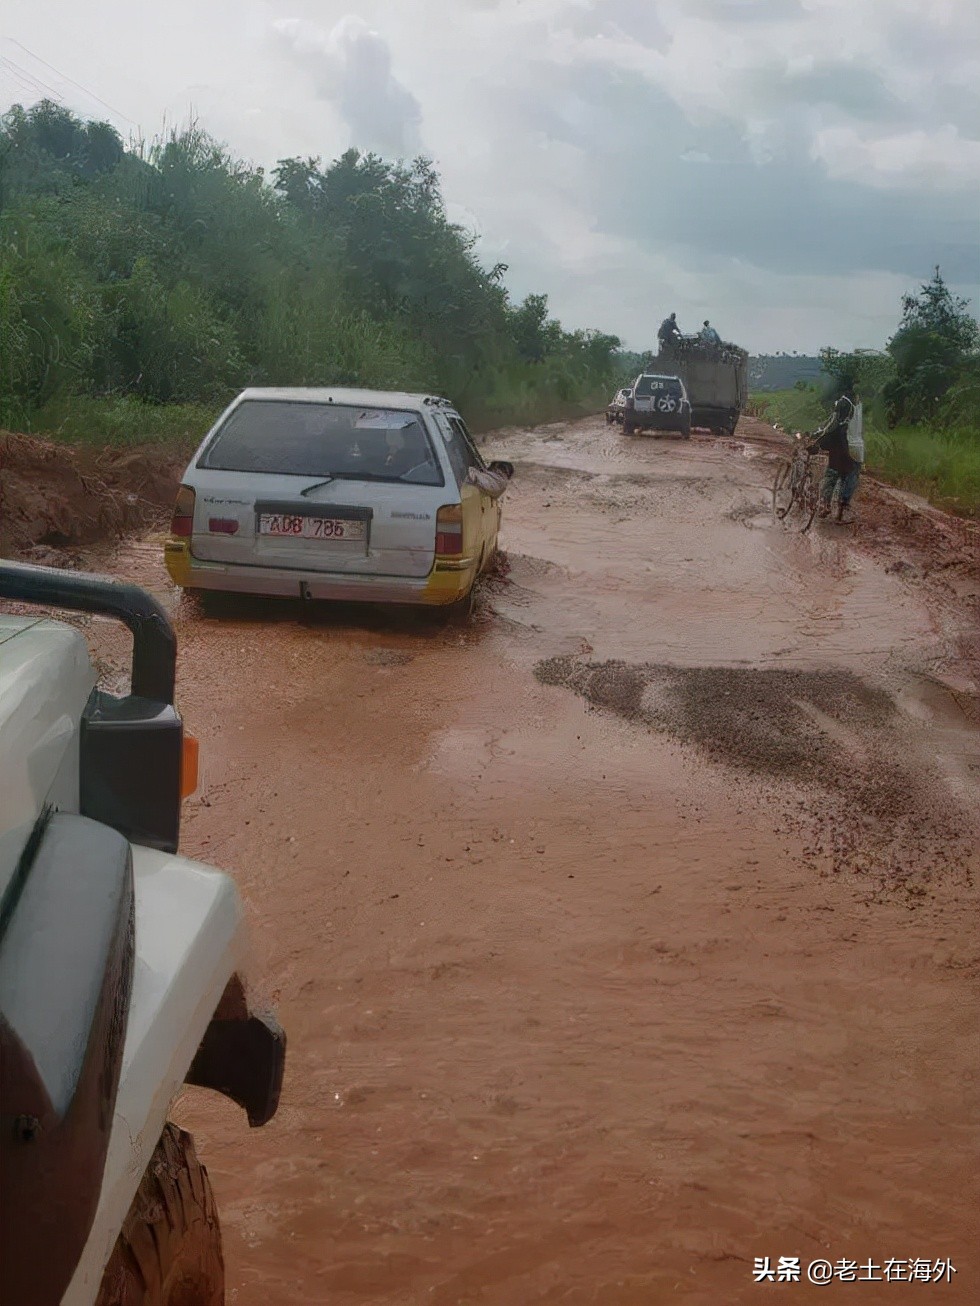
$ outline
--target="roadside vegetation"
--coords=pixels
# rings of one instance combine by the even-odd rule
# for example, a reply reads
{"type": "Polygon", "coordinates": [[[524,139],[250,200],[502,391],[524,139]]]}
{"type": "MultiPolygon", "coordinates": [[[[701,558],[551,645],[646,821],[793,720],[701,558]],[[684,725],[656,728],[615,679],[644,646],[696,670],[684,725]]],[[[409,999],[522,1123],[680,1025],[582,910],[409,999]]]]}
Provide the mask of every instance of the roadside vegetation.
{"type": "Polygon", "coordinates": [[[812,430],[828,416],[830,405],[842,391],[856,385],[864,405],[868,470],[891,483],[923,494],[937,504],[968,515],[980,517],[980,330],[965,301],[952,296],[937,267],[933,279],[902,299],[902,318],[885,351],[845,353],[829,348],[820,351],[825,380],[821,386],[800,382],[792,389],[751,395],[751,412],[788,430],[812,430]]]}
{"type": "Polygon", "coordinates": [[[15,106],[0,121],[0,424],[90,442],[199,439],[212,415],[243,385],[344,385],[433,391],[452,395],[477,427],[546,420],[596,409],[620,377],[619,340],[597,331],[567,331],[550,315],[544,294],[513,303],[504,285],[505,264],[486,269],[475,255],[475,237],[447,219],[436,173],[429,162],[393,163],[351,150],[324,167],[318,159],[283,159],[270,174],[237,160],[196,125],[146,147],[127,149],[109,124],[82,121],[58,105],[45,101],[28,110],[15,106]]]}

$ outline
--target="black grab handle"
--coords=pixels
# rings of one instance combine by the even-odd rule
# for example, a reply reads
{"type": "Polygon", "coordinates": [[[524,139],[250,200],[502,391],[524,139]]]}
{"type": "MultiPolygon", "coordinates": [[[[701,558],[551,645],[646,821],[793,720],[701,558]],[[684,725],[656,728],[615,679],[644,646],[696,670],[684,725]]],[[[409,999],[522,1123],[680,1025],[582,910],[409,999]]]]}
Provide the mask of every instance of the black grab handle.
{"type": "Polygon", "coordinates": [[[0,598],[46,605],[75,611],[99,613],[116,617],[127,625],[133,634],[133,655],[131,677],[131,693],[166,704],[174,702],[177,642],[171,622],[159,602],[138,586],[98,575],[5,561],[0,564],[0,598]]]}

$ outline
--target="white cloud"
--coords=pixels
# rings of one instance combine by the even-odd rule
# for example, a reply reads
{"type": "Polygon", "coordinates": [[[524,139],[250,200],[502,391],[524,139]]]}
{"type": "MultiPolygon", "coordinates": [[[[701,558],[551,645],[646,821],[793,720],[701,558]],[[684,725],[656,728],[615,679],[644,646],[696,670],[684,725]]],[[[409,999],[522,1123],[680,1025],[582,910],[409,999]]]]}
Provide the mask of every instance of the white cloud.
{"type": "Polygon", "coordinates": [[[418,99],[393,75],[391,54],[387,41],[358,16],[346,14],[327,32],[308,20],[290,18],[274,21],[271,28],[297,64],[308,72],[317,95],[334,106],[350,130],[351,143],[361,149],[398,157],[416,154],[422,147],[420,128],[422,114],[418,99]]]}
{"type": "Polygon", "coordinates": [[[810,155],[823,164],[829,175],[883,188],[924,185],[945,190],[969,189],[975,194],[980,186],[980,141],[962,138],[952,124],[947,124],[930,133],[920,129],[892,135],[863,135],[852,126],[822,129],[815,134],[810,155]]]}

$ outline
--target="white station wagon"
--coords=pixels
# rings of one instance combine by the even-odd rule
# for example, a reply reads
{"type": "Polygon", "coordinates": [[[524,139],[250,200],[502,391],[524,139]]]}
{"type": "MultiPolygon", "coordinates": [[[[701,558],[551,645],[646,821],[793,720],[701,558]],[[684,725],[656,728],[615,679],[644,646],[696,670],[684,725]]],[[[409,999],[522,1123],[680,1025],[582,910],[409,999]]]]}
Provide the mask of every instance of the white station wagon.
{"type": "Polygon", "coordinates": [[[173,581],[187,589],[326,599],[445,605],[464,601],[496,552],[501,511],[494,481],[504,484],[514,471],[508,462],[486,466],[463,421],[448,400],[426,395],[346,389],[252,389],[244,390],[219,418],[188,465],[178,495],[164,559],[173,581]]]}

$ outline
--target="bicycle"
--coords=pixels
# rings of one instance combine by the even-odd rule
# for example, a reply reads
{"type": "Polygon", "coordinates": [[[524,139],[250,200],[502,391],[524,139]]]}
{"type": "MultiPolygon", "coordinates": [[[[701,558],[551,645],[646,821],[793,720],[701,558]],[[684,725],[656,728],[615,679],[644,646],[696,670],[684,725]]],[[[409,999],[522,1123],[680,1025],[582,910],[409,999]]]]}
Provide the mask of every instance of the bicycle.
{"type": "Polygon", "coordinates": [[[817,511],[819,500],[819,481],[816,463],[818,454],[810,448],[808,439],[798,432],[795,436],[795,446],[791,458],[781,463],[776,472],[772,489],[772,506],[774,519],[783,521],[794,508],[798,508],[801,515],[800,532],[804,533],[809,530],[817,511]]]}

